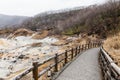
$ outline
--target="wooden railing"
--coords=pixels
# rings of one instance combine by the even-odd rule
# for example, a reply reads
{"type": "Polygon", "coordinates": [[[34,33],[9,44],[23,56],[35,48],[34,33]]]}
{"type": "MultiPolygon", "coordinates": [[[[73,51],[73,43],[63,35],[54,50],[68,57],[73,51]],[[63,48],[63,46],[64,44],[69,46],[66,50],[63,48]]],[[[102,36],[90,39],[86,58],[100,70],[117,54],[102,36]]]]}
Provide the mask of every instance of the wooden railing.
{"type": "Polygon", "coordinates": [[[99,57],[101,69],[102,69],[103,77],[104,80],[120,80],[120,66],[119,68],[115,62],[114,62],[110,56],[103,48],[104,47],[101,47],[100,52],[100,57],[99,57]]]}
{"type": "Polygon", "coordinates": [[[75,48],[73,48],[69,50],[67,50],[63,53],[58,54],[57,52],[54,56],[53,56],[42,62],[33,62],[33,66],[29,68],[22,73],[16,76],[13,80],[19,80],[28,74],[31,73],[33,80],[39,80],[37,79],[44,80],[48,80],[53,79],[51,80],[55,79],[55,75],[58,74],[56,75],[60,74],[60,73],[65,67],[66,66],[73,61],[76,57],[80,55],[82,51],[87,50],[87,49],[97,47],[101,45],[101,42],[95,42],[97,43],[86,44],[78,46],[75,48]]]}

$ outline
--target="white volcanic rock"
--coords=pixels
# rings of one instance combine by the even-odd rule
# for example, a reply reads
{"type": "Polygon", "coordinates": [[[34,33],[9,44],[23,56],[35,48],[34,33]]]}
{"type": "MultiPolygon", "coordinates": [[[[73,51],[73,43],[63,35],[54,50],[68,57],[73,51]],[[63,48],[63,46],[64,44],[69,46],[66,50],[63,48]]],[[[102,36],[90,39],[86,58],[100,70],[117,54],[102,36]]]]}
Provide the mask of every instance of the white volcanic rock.
{"type": "Polygon", "coordinates": [[[57,41],[60,41],[56,38],[52,37],[47,37],[43,39],[32,39],[31,36],[19,36],[13,39],[7,39],[1,38],[0,41],[0,53],[4,54],[3,55],[1,59],[0,60],[0,77],[6,77],[10,75],[12,73],[16,72],[20,70],[22,70],[26,68],[31,66],[32,61],[36,60],[41,59],[40,56],[40,55],[42,56],[44,54],[48,54],[49,56],[49,53],[55,53],[59,48],[56,46],[52,46],[51,44],[57,41]],[[34,46],[36,47],[29,46],[34,43],[41,43],[41,46],[34,46]],[[42,52],[43,54],[41,54],[42,52]]]}

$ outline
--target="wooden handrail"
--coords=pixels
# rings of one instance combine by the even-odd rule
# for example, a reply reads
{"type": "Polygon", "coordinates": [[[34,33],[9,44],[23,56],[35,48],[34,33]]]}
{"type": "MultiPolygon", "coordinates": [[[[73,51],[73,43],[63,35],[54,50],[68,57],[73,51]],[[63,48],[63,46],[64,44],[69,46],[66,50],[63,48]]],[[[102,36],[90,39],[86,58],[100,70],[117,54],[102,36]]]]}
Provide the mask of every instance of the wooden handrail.
{"type": "Polygon", "coordinates": [[[22,77],[29,73],[33,70],[33,67],[31,67],[29,68],[17,76],[14,77],[13,80],[20,80],[21,78],[22,77]]]}
{"type": "Polygon", "coordinates": [[[53,64],[51,65],[45,69],[40,72],[38,76],[38,78],[39,78],[49,70],[57,64],[53,64]]]}
{"type": "Polygon", "coordinates": [[[113,80],[111,79],[116,80],[120,80],[120,66],[119,68],[117,64],[115,64],[115,63],[105,50],[104,50],[102,46],[100,49],[101,51],[100,56],[99,60],[100,59],[101,68],[103,72],[104,79],[107,80],[113,80]],[[104,57],[103,58],[103,56],[104,56],[104,57]]]}
{"type": "Polygon", "coordinates": [[[110,63],[114,63],[114,62],[110,56],[108,54],[103,48],[102,46],[101,49],[104,55],[108,61],[110,63]]]}
{"type": "MultiPolygon", "coordinates": [[[[32,70],[33,74],[33,79],[36,80],[37,80],[47,72],[49,71],[54,67],[53,73],[59,72],[59,68],[58,67],[61,62],[65,62],[63,63],[63,67],[68,63],[74,59],[72,58],[74,58],[78,55],[79,55],[80,52],[87,49],[95,47],[100,46],[99,44],[101,43],[94,43],[92,44],[86,44],[78,46],[75,48],[69,49],[71,50],[66,50],[65,52],[61,53],[58,54],[58,53],[45,60],[42,62],[33,62],[33,67],[28,70],[27,69],[24,73],[20,73],[22,74],[15,77],[17,78],[14,78],[14,80],[18,80],[24,76],[28,74],[28,72],[31,72],[32,70]],[[49,65],[45,67],[47,68],[42,69],[39,73],[38,70],[38,66],[40,69],[40,67],[48,62],[50,62],[51,60],[54,62],[49,65]],[[62,59],[59,59],[60,58],[62,59]]],[[[51,73],[52,75],[52,72],[51,73]]]]}
{"type": "Polygon", "coordinates": [[[58,72],[58,54],[56,52],[55,57],[55,72],[58,72]]]}
{"type": "Polygon", "coordinates": [[[55,55],[47,59],[42,62],[39,62],[38,65],[39,66],[47,62],[48,62],[54,58],[55,58],[55,55]]]}

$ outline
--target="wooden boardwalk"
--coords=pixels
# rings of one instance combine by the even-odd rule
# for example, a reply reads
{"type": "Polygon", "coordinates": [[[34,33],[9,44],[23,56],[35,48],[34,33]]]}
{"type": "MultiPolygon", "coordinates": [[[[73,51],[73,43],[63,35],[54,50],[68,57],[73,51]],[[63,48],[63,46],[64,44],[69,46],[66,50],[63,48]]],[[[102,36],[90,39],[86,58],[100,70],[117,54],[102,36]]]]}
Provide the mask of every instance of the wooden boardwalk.
{"type": "Polygon", "coordinates": [[[102,78],[100,66],[98,61],[99,51],[101,49],[97,48],[92,48],[94,49],[90,49],[84,52],[74,61],[58,76],[56,80],[102,80],[102,78]]]}

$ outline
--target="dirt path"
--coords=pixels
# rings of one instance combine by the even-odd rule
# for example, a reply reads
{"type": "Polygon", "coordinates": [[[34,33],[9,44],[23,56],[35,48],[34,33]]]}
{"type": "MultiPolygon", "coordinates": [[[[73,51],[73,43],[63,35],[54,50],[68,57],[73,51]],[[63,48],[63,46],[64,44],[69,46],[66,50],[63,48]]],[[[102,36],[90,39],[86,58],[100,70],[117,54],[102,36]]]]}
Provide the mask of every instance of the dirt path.
{"type": "Polygon", "coordinates": [[[83,53],[73,62],[64,70],[56,80],[102,80],[100,67],[98,62],[98,58],[99,48],[94,48],[89,50],[88,50],[83,53]]]}

